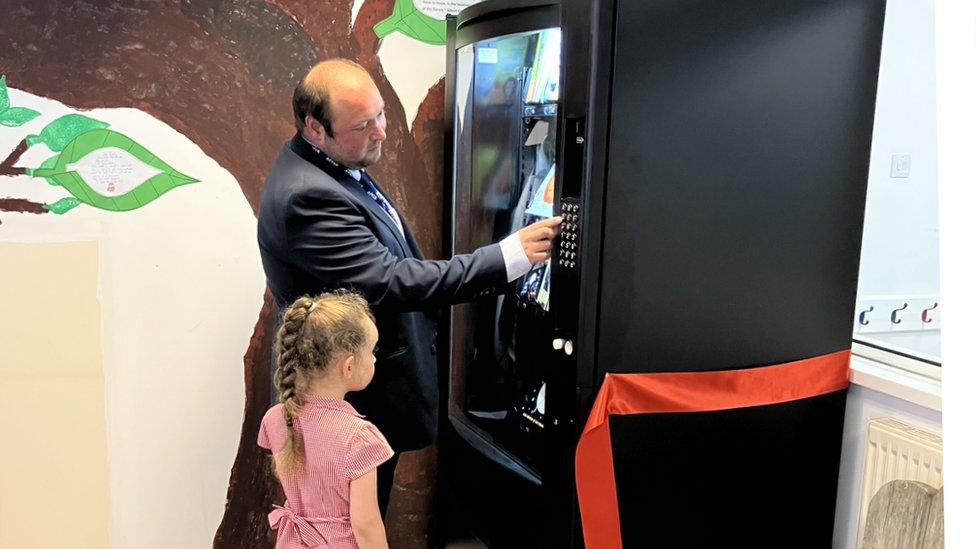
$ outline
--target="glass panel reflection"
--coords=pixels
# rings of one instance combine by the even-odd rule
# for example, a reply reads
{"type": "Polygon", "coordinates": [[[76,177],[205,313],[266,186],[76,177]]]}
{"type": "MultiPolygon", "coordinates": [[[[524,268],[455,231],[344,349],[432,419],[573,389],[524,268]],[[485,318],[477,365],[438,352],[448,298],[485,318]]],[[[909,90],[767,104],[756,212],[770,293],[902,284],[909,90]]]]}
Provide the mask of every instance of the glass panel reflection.
{"type": "MultiPolygon", "coordinates": [[[[558,29],[501,37],[458,49],[456,90],[455,249],[459,254],[495,242],[531,223],[553,215],[560,36],[558,29]]],[[[552,332],[548,315],[550,267],[548,262],[536,266],[506,293],[454,309],[454,334],[451,378],[450,409],[453,419],[462,421],[534,474],[539,470],[545,409],[544,361],[547,350],[543,338],[552,332]]]]}

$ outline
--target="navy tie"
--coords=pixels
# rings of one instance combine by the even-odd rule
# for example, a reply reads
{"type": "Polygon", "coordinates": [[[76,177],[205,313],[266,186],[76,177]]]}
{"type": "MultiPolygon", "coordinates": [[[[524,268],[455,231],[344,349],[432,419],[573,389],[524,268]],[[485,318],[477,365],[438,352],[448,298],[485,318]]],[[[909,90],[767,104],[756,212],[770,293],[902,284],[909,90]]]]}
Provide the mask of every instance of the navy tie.
{"type": "Polygon", "coordinates": [[[387,214],[398,228],[402,236],[404,236],[402,226],[398,215],[390,203],[386,200],[372,181],[370,176],[364,171],[361,171],[362,176],[359,180],[359,183],[363,189],[387,214]]]}

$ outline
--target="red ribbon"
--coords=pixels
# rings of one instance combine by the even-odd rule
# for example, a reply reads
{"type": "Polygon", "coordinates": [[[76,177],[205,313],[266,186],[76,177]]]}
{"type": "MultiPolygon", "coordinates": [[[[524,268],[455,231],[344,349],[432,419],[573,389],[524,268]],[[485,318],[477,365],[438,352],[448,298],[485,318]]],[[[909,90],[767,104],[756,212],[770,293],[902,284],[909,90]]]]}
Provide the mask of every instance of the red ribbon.
{"type": "Polygon", "coordinates": [[[773,366],[724,371],[632,374],[607,374],[599,391],[577,447],[576,456],[576,482],[586,548],[621,549],[622,543],[608,419],[610,415],[653,413],[713,411],[774,404],[814,397],[845,389],[848,385],[850,349],[829,354],[773,366]]]}

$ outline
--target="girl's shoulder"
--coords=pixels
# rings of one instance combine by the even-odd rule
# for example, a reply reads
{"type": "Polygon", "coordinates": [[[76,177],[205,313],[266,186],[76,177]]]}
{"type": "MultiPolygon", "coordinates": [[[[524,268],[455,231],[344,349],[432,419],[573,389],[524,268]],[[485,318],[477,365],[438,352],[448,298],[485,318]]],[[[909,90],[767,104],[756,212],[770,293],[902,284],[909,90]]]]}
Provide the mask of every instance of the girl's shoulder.
{"type": "Polygon", "coordinates": [[[385,454],[388,449],[392,456],[392,450],[390,445],[381,431],[372,423],[364,419],[360,419],[348,446],[352,449],[371,447],[379,449],[378,451],[385,454]]]}
{"type": "Polygon", "coordinates": [[[283,405],[279,403],[271,407],[264,415],[261,422],[258,438],[258,445],[269,450],[278,445],[275,441],[282,438],[286,428],[283,411],[283,405]]]}
{"type": "Polygon", "coordinates": [[[354,479],[358,478],[367,472],[375,468],[392,457],[394,452],[380,430],[372,423],[363,419],[359,419],[357,429],[351,438],[347,451],[347,463],[349,478],[354,479]]]}
{"type": "Polygon", "coordinates": [[[262,419],[262,424],[278,422],[284,423],[283,405],[279,403],[269,408],[264,415],[262,419]]]}
{"type": "Polygon", "coordinates": [[[377,426],[366,419],[362,418],[358,418],[357,425],[357,431],[360,436],[371,437],[378,437],[385,441],[385,439],[377,426]]]}

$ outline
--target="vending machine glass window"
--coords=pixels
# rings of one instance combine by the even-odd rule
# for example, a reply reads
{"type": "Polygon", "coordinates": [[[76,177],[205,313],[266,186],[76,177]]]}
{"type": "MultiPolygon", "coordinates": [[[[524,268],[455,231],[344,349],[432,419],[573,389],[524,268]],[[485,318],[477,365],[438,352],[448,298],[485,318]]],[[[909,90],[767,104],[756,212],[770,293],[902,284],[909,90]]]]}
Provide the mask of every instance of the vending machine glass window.
{"type": "MultiPolygon", "coordinates": [[[[455,114],[456,131],[454,247],[456,253],[468,252],[501,239],[531,223],[554,215],[556,124],[560,59],[560,30],[548,30],[503,36],[458,48],[455,114]]],[[[503,295],[489,297],[455,309],[453,316],[452,366],[450,380],[449,418],[461,434],[477,447],[524,476],[539,480],[545,408],[545,389],[541,340],[549,329],[550,262],[542,262],[514,283],[503,295]]]]}

